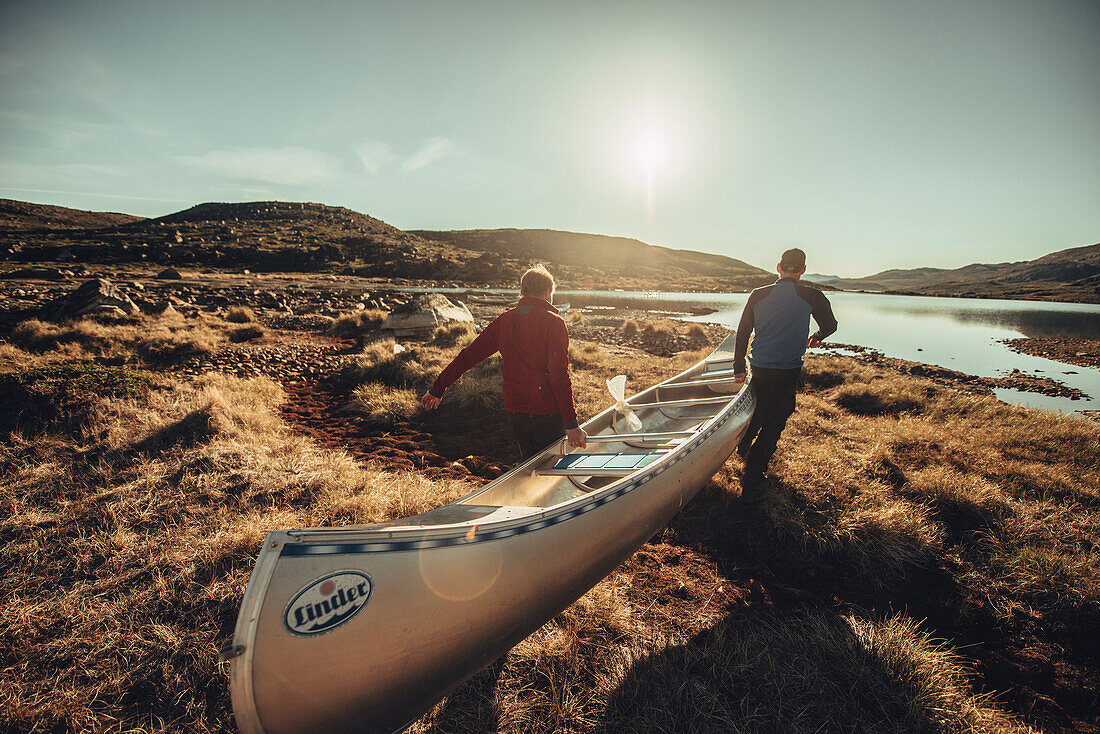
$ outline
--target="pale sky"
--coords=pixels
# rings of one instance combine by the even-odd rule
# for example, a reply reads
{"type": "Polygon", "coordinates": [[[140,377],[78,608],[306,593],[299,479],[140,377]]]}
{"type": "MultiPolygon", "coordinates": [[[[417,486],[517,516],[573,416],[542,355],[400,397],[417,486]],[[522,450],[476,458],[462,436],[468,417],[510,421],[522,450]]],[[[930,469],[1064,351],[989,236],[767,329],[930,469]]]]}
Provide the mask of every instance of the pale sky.
{"type": "Polygon", "coordinates": [[[307,200],[352,208],[406,229],[545,228],[634,237],[653,244],[725,254],[770,269],[787,246],[806,249],[811,271],[857,277],[885,269],[1021,260],[1100,241],[1100,1],[969,0],[690,2],[205,2],[0,0],[0,197],[156,217],[206,201],[307,200]]]}

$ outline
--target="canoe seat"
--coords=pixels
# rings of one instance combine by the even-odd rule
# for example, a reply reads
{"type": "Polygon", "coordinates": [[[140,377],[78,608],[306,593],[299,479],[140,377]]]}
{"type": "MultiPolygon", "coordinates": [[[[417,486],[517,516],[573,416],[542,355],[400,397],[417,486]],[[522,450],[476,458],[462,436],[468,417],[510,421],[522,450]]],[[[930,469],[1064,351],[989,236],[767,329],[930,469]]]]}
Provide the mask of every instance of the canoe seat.
{"type": "Polygon", "coordinates": [[[658,460],[663,454],[662,452],[630,453],[576,453],[552,458],[536,470],[539,475],[565,476],[596,476],[619,477],[626,476],[658,460]]]}

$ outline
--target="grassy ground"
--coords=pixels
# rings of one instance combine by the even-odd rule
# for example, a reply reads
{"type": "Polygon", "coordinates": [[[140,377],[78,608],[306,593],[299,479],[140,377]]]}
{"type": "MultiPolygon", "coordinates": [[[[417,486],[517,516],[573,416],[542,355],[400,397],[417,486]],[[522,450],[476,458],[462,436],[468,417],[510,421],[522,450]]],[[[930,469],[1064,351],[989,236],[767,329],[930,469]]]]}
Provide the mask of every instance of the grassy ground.
{"type": "MultiPolygon", "coordinates": [[[[1100,612],[1100,426],[1082,420],[1027,411],[845,359],[819,357],[808,361],[806,390],[782,440],[766,502],[753,511],[738,504],[740,462],[733,458],[672,523],[593,590],[427,714],[412,731],[718,731],[987,732],[1096,730],[1100,612]]],[[[0,346],[5,395],[0,414],[0,728],[12,731],[233,731],[226,664],[217,663],[216,650],[228,642],[256,551],[269,529],[376,521],[420,512],[463,495],[474,482],[392,471],[381,461],[358,461],[299,433],[281,410],[284,389],[266,378],[238,379],[216,373],[185,381],[155,370],[173,349],[218,349],[235,324],[197,321],[138,329],[132,324],[25,325],[0,346]]],[[[383,434],[397,425],[433,426],[410,400],[472,334],[448,329],[425,343],[375,343],[338,377],[350,409],[383,434]]],[[[579,408],[587,416],[610,402],[603,380],[625,371],[631,392],[680,370],[699,354],[660,359],[578,342],[571,346],[579,408]]],[[[499,411],[499,368],[491,362],[453,388],[440,412],[499,411]]]]}

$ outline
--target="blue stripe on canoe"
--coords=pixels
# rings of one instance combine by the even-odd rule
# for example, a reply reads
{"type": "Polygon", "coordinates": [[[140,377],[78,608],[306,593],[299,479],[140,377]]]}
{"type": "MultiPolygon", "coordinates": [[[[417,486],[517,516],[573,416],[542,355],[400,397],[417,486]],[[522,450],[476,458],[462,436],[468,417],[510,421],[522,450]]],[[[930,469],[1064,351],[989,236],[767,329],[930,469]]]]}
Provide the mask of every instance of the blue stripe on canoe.
{"type": "Polygon", "coordinates": [[[404,541],[387,541],[358,543],[314,544],[286,544],[281,551],[281,557],[299,557],[323,555],[354,554],[420,550],[469,544],[496,540],[523,534],[561,523],[591,511],[612,501],[639,487],[682,460],[714,433],[738,411],[730,411],[725,418],[694,438],[683,453],[675,456],[667,463],[663,463],[612,493],[579,507],[564,511],[552,517],[545,517],[522,526],[500,530],[469,533],[447,538],[404,541]]]}

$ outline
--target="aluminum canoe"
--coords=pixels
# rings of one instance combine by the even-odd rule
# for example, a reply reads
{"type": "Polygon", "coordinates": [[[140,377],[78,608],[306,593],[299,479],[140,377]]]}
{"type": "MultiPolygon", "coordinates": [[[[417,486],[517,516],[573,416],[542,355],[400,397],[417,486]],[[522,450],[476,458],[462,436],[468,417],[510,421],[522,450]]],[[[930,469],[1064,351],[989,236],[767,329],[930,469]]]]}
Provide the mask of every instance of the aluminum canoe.
{"type": "Polygon", "coordinates": [[[440,699],[579,598],[658,531],[684,506],[727,460],[746,429],[756,404],[751,391],[732,381],[732,341],[728,338],[711,356],[682,373],[626,400],[643,427],[627,432],[625,415],[613,406],[583,425],[590,436],[587,449],[573,449],[559,442],[460,500],[415,517],[362,526],[273,531],[267,535],[244,595],[231,647],[231,696],[238,728],[245,734],[284,734],[401,731],[440,699]]]}

